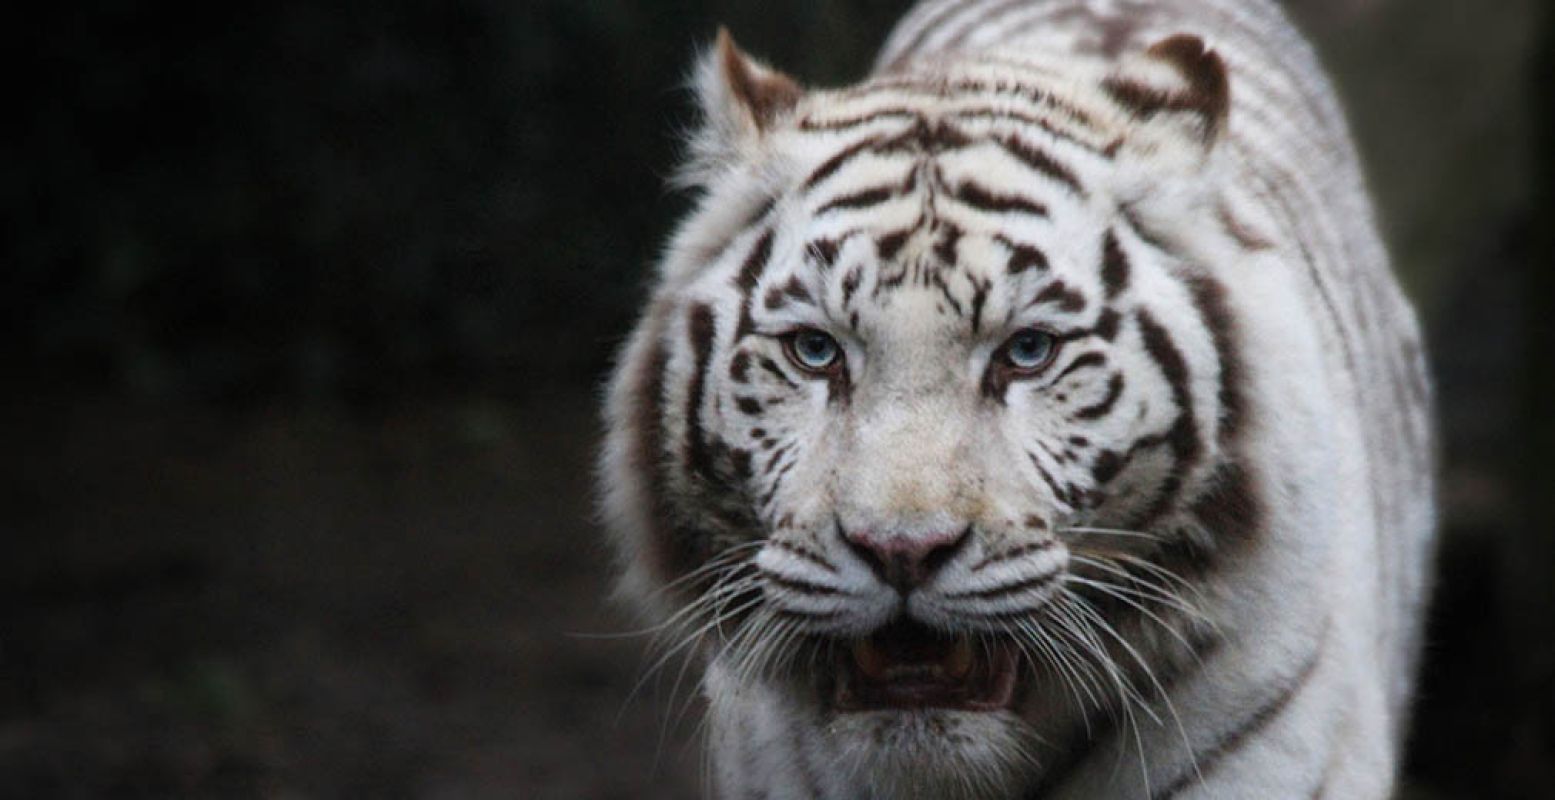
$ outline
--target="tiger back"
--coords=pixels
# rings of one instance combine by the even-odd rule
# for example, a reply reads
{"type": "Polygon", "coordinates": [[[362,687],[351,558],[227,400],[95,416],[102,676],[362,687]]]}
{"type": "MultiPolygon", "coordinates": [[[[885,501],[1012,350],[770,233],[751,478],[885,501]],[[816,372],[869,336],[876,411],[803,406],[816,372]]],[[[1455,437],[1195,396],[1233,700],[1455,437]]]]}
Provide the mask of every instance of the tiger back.
{"type": "Polygon", "coordinates": [[[704,118],[681,178],[700,198],[666,250],[647,309],[618,361],[608,400],[600,483],[627,596],[655,621],[667,654],[688,653],[704,670],[711,791],[719,797],[825,798],[1388,797],[1406,727],[1434,525],[1431,402],[1417,322],[1391,273],[1345,121],[1311,50],[1268,0],[929,0],[900,21],[869,80],[842,90],[811,91],[740,52],[725,33],[701,62],[697,80],[704,118]]]}

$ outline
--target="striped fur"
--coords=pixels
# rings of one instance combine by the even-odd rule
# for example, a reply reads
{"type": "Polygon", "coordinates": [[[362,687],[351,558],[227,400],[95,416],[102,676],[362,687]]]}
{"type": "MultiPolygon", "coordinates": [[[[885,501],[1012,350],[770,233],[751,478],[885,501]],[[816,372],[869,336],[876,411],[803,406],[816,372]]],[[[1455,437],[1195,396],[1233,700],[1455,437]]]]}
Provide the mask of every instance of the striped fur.
{"type": "Polygon", "coordinates": [[[698,73],[706,119],[684,176],[702,199],[667,249],[650,305],[621,356],[610,392],[601,479],[628,596],[656,619],[667,650],[705,663],[712,790],[722,798],[1387,797],[1406,724],[1433,525],[1431,403],[1415,317],[1392,278],[1343,117],[1309,48],[1269,0],[927,0],[899,23],[869,80],[844,90],[808,92],[720,40],[698,73]],[[1020,648],[1024,661],[1015,703],[1001,711],[838,712],[823,701],[826,669],[841,648],[898,617],[1020,648]],[[859,529],[909,542],[942,530],[962,532],[929,580],[905,594],[847,538],[859,529]],[[1000,367],[1001,342],[1032,327],[1052,334],[1058,355],[1034,376],[1000,367]],[[841,367],[806,373],[785,349],[783,336],[802,326],[828,332],[842,347],[841,367]]]}

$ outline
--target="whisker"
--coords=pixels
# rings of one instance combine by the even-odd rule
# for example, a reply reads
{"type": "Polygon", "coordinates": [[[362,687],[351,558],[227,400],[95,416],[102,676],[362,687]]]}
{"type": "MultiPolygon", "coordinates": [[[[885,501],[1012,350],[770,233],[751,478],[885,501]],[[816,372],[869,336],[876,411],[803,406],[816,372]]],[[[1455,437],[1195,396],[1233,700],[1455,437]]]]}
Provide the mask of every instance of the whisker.
{"type": "Polygon", "coordinates": [[[1056,531],[1060,533],[1077,533],[1091,535],[1102,535],[1126,538],[1137,538],[1157,542],[1168,541],[1168,538],[1160,534],[1141,531],[1096,527],[1071,526],[1057,528],[1056,531]]]}

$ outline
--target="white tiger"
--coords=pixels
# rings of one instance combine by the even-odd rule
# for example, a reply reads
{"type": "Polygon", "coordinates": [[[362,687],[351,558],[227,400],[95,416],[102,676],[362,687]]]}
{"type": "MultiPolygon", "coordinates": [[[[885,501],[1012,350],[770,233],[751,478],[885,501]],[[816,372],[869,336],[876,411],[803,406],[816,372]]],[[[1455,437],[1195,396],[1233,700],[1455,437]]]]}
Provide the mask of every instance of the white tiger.
{"type": "Polygon", "coordinates": [[[873,78],[850,89],[811,92],[740,53],[724,34],[698,72],[704,121],[685,175],[702,197],[665,254],[649,308],[621,356],[609,395],[601,482],[628,593],[660,621],[663,634],[704,661],[714,792],[728,798],[1380,798],[1390,794],[1407,721],[1434,520],[1430,400],[1416,320],[1391,275],[1344,119],[1310,49],[1269,0],[929,0],[911,12],[890,37],[873,78]]]}

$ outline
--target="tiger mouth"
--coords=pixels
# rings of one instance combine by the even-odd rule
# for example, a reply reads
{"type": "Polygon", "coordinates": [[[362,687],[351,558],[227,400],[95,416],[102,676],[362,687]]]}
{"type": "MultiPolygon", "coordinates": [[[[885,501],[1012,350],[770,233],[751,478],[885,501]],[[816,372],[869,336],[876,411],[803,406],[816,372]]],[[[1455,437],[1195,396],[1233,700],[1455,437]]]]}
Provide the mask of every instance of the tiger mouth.
{"type": "Polygon", "coordinates": [[[943,709],[979,712],[991,712],[1009,708],[1014,700],[1018,665],[1013,648],[1004,643],[976,641],[966,636],[949,636],[912,622],[897,622],[839,650],[829,691],[831,708],[842,713],[893,710],[943,709]]]}

